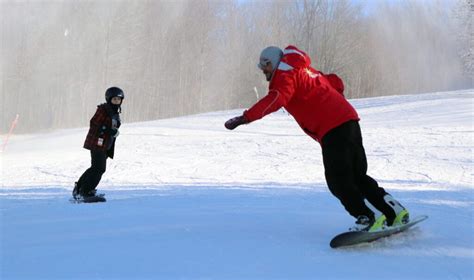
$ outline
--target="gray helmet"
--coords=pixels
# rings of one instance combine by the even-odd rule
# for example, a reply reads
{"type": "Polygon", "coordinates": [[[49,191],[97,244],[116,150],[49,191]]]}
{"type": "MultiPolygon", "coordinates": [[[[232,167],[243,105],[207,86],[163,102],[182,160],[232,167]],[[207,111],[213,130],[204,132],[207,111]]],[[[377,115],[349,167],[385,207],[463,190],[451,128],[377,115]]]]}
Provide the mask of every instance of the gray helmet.
{"type": "Polygon", "coordinates": [[[270,46],[264,49],[263,49],[260,55],[259,63],[257,65],[258,68],[261,69],[267,65],[270,61],[272,63],[273,69],[276,69],[283,55],[283,51],[279,48],[274,46],[270,46]]]}

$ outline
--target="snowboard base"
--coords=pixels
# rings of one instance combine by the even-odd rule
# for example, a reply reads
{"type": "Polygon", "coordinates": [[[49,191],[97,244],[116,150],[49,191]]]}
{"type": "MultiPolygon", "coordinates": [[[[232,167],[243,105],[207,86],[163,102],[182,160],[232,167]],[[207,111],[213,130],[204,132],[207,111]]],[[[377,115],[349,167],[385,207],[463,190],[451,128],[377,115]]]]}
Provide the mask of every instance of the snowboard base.
{"type": "Polygon", "coordinates": [[[336,236],[331,240],[330,245],[331,248],[337,248],[347,246],[355,245],[363,243],[370,242],[377,240],[381,238],[390,236],[393,234],[400,233],[425,220],[429,217],[425,215],[421,215],[414,218],[406,224],[399,226],[395,227],[391,227],[387,229],[379,231],[374,232],[360,231],[351,231],[342,233],[336,236]]]}

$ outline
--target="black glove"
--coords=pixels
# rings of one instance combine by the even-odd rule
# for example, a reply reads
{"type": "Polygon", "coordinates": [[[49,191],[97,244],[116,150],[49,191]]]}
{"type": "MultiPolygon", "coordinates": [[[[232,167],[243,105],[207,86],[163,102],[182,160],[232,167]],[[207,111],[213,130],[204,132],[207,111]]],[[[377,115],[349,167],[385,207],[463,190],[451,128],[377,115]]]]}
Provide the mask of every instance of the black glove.
{"type": "Polygon", "coordinates": [[[225,127],[230,130],[232,130],[239,126],[240,125],[249,123],[248,122],[248,121],[242,114],[241,116],[235,117],[231,119],[230,119],[225,123],[225,127]]]}
{"type": "Polygon", "coordinates": [[[118,137],[119,133],[119,130],[116,128],[112,128],[108,131],[110,131],[111,136],[115,138],[118,137]]]}

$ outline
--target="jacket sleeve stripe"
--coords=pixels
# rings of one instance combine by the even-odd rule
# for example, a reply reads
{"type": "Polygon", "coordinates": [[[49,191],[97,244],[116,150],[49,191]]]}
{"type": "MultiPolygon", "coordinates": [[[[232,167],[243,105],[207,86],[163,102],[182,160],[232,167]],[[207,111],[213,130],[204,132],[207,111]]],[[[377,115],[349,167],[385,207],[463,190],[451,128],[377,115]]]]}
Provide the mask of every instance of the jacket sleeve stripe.
{"type": "MultiPolygon", "coordinates": [[[[280,97],[280,92],[277,90],[270,90],[268,94],[270,94],[272,91],[276,93],[275,97],[271,103],[263,110],[262,111],[262,118],[268,114],[274,112],[276,110],[272,110],[272,106],[277,102],[280,97]],[[267,112],[267,111],[271,111],[268,113],[267,112]]],[[[279,107],[281,107],[280,105],[279,107]]]]}

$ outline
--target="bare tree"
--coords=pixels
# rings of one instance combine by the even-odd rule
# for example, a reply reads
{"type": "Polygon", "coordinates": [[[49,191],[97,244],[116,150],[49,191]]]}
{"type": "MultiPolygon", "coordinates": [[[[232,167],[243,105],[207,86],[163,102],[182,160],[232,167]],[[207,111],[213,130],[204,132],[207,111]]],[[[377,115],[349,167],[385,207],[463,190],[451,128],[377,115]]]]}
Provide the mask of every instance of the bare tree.
{"type": "Polygon", "coordinates": [[[474,83],[473,81],[474,73],[474,28],[473,24],[474,12],[474,0],[461,0],[458,1],[454,11],[454,17],[456,21],[457,39],[459,44],[458,49],[459,54],[462,60],[463,69],[463,73],[466,78],[470,80],[470,87],[473,87],[474,83]]]}
{"type": "Polygon", "coordinates": [[[182,0],[176,1],[154,0],[74,1],[34,0],[0,0],[0,21],[1,55],[0,72],[1,132],[6,131],[10,122],[18,112],[21,118],[17,131],[33,131],[63,127],[86,126],[98,103],[104,102],[104,90],[111,85],[125,89],[124,118],[127,122],[156,119],[217,110],[246,107],[264,94],[268,85],[256,67],[260,50],[269,45],[284,47],[292,43],[305,51],[313,58],[313,66],[324,72],[335,72],[344,79],[348,98],[452,89],[472,86],[472,16],[473,0],[460,0],[454,22],[445,2],[425,2],[399,1],[395,3],[377,2],[377,12],[367,14],[351,0],[258,0],[250,1],[182,0]]]}

